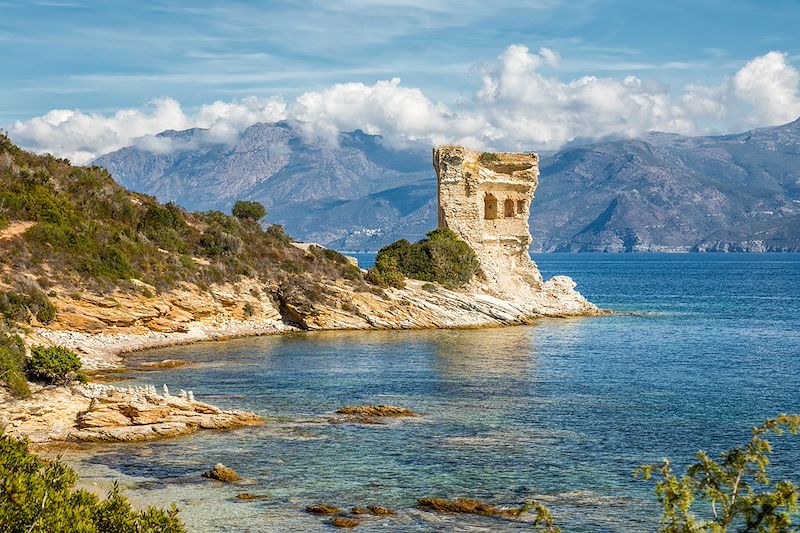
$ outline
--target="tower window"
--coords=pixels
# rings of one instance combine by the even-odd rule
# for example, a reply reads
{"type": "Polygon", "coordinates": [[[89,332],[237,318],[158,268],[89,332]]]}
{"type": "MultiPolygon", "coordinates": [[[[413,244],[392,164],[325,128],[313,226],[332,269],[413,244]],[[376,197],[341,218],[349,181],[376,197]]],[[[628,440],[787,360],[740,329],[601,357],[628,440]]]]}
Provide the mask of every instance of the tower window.
{"type": "Polygon", "coordinates": [[[515,209],[514,200],[510,199],[506,199],[504,202],[504,217],[509,218],[513,218],[515,214],[515,209]]]}
{"type": "Polygon", "coordinates": [[[484,218],[488,220],[492,220],[497,218],[498,212],[498,208],[497,201],[496,197],[489,193],[486,193],[484,197],[484,218]]]}

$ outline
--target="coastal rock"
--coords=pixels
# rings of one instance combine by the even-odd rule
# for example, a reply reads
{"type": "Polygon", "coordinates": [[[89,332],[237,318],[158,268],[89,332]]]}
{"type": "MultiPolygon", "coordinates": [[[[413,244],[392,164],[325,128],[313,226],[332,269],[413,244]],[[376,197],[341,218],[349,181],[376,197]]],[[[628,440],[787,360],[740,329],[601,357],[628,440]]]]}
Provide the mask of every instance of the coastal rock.
{"type": "MultiPolygon", "coordinates": [[[[217,463],[212,469],[202,474],[203,478],[204,477],[227,483],[234,483],[240,481],[240,478],[236,471],[228,467],[221,463],[217,463]]],[[[238,497],[243,495],[239,495],[238,497]]]]}
{"type": "Polygon", "coordinates": [[[486,503],[471,499],[461,498],[450,500],[438,498],[422,498],[417,500],[417,504],[420,509],[438,512],[449,513],[457,513],[481,515],[514,518],[520,515],[520,509],[502,509],[486,503]]]}
{"type": "Polygon", "coordinates": [[[251,493],[240,493],[235,496],[236,499],[242,501],[252,501],[263,500],[269,497],[265,495],[259,495],[251,493]]]}
{"type": "Polygon", "coordinates": [[[338,528],[353,528],[361,524],[358,519],[347,517],[338,516],[330,519],[330,524],[338,528]]]}
{"type": "Polygon", "coordinates": [[[263,423],[263,419],[252,413],[239,411],[224,411],[214,406],[193,400],[188,396],[157,395],[153,387],[123,389],[107,385],[89,384],[66,387],[35,388],[31,398],[24,400],[7,400],[2,403],[2,410],[8,421],[5,431],[16,436],[27,436],[34,442],[61,441],[65,440],[87,442],[131,442],[184,435],[203,429],[231,429],[263,423]]]}
{"type": "Polygon", "coordinates": [[[313,504],[305,507],[305,511],[312,514],[318,514],[325,515],[336,514],[340,512],[339,508],[335,506],[326,504],[313,504]]]}
{"type": "Polygon", "coordinates": [[[356,515],[364,515],[368,514],[376,516],[388,516],[396,514],[394,510],[386,507],[380,506],[371,505],[366,507],[355,507],[351,509],[351,514],[356,515]]]}
{"type": "Polygon", "coordinates": [[[410,409],[403,407],[388,405],[355,405],[351,406],[346,406],[341,408],[336,411],[337,414],[365,416],[366,417],[417,417],[419,415],[410,409]]]}
{"type": "Polygon", "coordinates": [[[176,368],[190,364],[188,361],[170,359],[166,359],[161,361],[145,362],[140,365],[143,369],[150,370],[159,370],[176,368]]]}

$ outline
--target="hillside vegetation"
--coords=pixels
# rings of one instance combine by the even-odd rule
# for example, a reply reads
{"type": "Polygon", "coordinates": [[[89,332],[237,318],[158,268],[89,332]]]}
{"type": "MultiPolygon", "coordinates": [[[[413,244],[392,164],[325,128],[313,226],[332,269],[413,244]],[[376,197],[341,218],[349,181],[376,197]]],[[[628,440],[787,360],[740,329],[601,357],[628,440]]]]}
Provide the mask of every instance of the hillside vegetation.
{"type": "Polygon", "coordinates": [[[129,192],[115,182],[106,170],[99,167],[73,167],[67,160],[22,151],[5,136],[0,136],[0,332],[0,382],[14,384],[14,390],[25,393],[21,374],[24,358],[15,335],[15,328],[49,323],[58,318],[49,297],[57,293],[107,294],[116,291],[151,296],[189,283],[206,292],[212,284],[234,282],[245,276],[260,281],[265,290],[254,296],[302,310],[329,301],[331,284],[344,284],[357,291],[381,291],[365,281],[360,270],[339,253],[311,245],[308,251],[296,248],[280,225],[261,226],[265,211],[259,203],[237,202],[234,217],[218,211],[190,213],[172,203],[162,204],[152,197],[129,192]]]}
{"type": "Polygon", "coordinates": [[[339,255],[331,252],[308,254],[291,246],[290,239],[279,225],[273,225],[263,229],[252,216],[253,205],[239,218],[216,211],[189,213],[172,203],[162,204],[152,197],[129,192],[115,182],[105,169],[98,167],[72,167],[68,161],[47,155],[39,156],[23,151],[2,135],[0,145],[0,228],[23,222],[34,223],[19,238],[4,242],[5,251],[0,260],[10,268],[4,269],[3,282],[18,286],[22,271],[32,275],[43,287],[55,281],[73,285],[89,284],[97,288],[137,287],[128,281],[135,278],[160,289],[169,289],[184,281],[200,285],[237,279],[241,276],[254,276],[278,286],[290,278],[305,277],[311,282],[345,278],[355,282],[361,281],[360,272],[339,255]]]}

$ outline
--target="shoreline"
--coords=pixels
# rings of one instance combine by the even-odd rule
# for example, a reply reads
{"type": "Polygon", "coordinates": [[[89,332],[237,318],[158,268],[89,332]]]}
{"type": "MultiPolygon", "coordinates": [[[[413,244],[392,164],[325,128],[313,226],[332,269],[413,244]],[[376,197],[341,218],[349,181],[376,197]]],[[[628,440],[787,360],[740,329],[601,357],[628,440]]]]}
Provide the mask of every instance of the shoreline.
{"type": "MultiPolygon", "coordinates": [[[[510,296],[477,284],[462,290],[426,290],[423,282],[407,279],[405,288],[390,288],[377,295],[370,292],[358,292],[338,283],[329,286],[329,297],[310,308],[298,308],[284,302],[256,298],[250,288],[264,289],[254,280],[245,280],[236,285],[215,286],[206,294],[191,285],[152,298],[117,292],[107,295],[84,294],[78,299],[54,298],[58,312],[56,322],[49,327],[37,327],[26,335],[27,345],[46,344],[65,346],[78,354],[86,371],[122,370],[126,368],[123,354],[203,342],[308,331],[354,331],[452,329],[483,329],[516,325],[532,325],[544,318],[579,318],[608,315],[609,311],[599,309],[575,291],[575,282],[564,276],[555,276],[535,289],[530,285],[522,295],[510,296]],[[254,316],[248,316],[243,309],[248,305],[255,310],[254,316]]],[[[102,431],[105,436],[96,440],[120,441],[154,439],[187,434],[187,425],[195,429],[228,429],[242,426],[236,423],[198,423],[192,410],[208,411],[224,420],[234,420],[241,411],[224,412],[207,404],[175,407],[167,390],[162,397],[152,390],[142,394],[129,390],[127,397],[111,386],[91,384],[49,388],[34,387],[34,394],[28,399],[18,400],[0,396],[3,412],[0,423],[6,422],[8,432],[17,436],[27,436],[39,443],[89,438],[83,430],[102,431]],[[85,388],[105,387],[104,392],[115,397],[113,412],[99,404],[108,402],[85,388]],[[97,420],[89,420],[92,411],[102,412],[97,420]]]]}
{"type": "Polygon", "coordinates": [[[188,332],[163,332],[151,331],[145,334],[123,333],[100,333],[94,334],[71,330],[55,330],[40,328],[35,329],[35,337],[79,351],[86,371],[108,371],[129,369],[124,364],[124,355],[163,348],[246,338],[296,333],[336,331],[412,331],[439,330],[476,330],[520,326],[534,326],[538,321],[547,319],[558,320],[591,318],[618,314],[614,310],[596,309],[583,312],[532,316],[512,321],[488,321],[484,323],[460,324],[445,326],[372,326],[368,327],[348,326],[321,328],[302,328],[285,322],[272,320],[258,321],[231,321],[227,324],[216,328],[200,323],[191,325],[188,332]]]}

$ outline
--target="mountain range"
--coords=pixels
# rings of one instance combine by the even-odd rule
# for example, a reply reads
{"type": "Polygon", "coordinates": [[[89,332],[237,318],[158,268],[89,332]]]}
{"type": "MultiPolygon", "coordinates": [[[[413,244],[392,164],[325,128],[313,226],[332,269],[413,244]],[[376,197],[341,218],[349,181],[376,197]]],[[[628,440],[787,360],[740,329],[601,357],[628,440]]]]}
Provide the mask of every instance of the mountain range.
{"type": "MultiPolygon", "coordinates": [[[[687,137],[675,134],[651,133],[637,139],[612,140],[568,147],[542,158],[540,182],[531,211],[532,251],[800,251],[800,119],[786,125],[757,129],[736,135],[687,137]]],[[[211,140],[206,130],[165,131],[157,136],[158,149],[145,145],[128,147],[102,156],[93,163],[107,168],[122,186],[194,209],[228,209],[237,199],[258,200],[268,208],[268,221],[282,223],[294,237],[344,250],[361,251],[375,250],[402,237],[414,241],[436,226],[436,183],[429,146],[413,146],[399,150],[387,147],[380,137],[357,131],[339,134],[338,143],[307,140],[295,123],[254,124],[230,143],[211,140]]]]}

